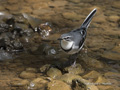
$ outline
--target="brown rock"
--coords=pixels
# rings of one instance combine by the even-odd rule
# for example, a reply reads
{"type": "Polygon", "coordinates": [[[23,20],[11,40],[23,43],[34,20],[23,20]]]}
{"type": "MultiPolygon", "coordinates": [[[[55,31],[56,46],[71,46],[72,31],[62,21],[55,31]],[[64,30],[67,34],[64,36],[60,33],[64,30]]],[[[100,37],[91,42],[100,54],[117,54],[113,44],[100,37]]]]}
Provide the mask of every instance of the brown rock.
{"type": "Polygon", "coordinates": [[[110,22],[117,22],[120,18],[119,16],[115,15],[111,16],[109,16],[108,19],[110,22]]]}
{"type": "Polygon", "coordinates": [[[47,85],[48,81],[43,79],[44,78],[38,78],[34,79],[32,82],[31,80],[29,87],[28,85],[28,89],[34,89],[37,90],[35,89],[39,90],[37,89],[41,90],[45,90],[45,89],[47,85]]]}
{"type": "Polygon", "coordinates": [[[41,3],[36,3],[32,5],[33,9],[39,9],[44,8],[48,8],[48,4],[45,2],[39,2],[41,3]]]}
{"type": "Polygon", "coordinates": [[[66,67],[65,70],[66,71],[69,73],[74,74],[79,74],[84,73],[84,70],[80,64],[76,64],[76,66],[75,67],[71,66],[70,67],[66,67]]]}
{"type": "Polygon", "coordinates": [[[6,1],[10,4],[15,4],[19,1],[17,0],[8,0],[6,1]]]}
{"type": "Polygon", "coordinates": [[[38,15],[51,14],[55,14],[55,12],[49,9],[37,9],[39,10],[35,10],[34,9],[33,14],[38,15]]]}
{"type": "Polygon", "coordinates": [[[42,65],[44,66],[40,67],[40,72],[44,72],[44,73],[49,69],[51,65],[49,64],[45,64],[47,65],[42,65]]]}
{"type": "Polygon", "coordinates": [[[95,82],[96,84],[101,85],[112,85],[112,83],[104,77],[103,76],[99,76],[95,82]]]}
{"type": "Polygon", "coordinates": [[[104,75],[107,77],[116,77],[120,78],[120,73],[114,72],[106,72],[104,75]]]}
{"type": "Polygon", "coordinates": [[[96,68],[104,68],[105,66],[105,64],[100,61],[93,58],[87,57],[83,59],[85,60],[84,61],[88,66],[96,68]]]}
{"type": "Polygon", "coordinates": [[[70,86],[65,83],[65,82],[57,80],[55,80],[51,81],[49,84],[48,82],[48,86],[47,90],[72,90],[70,86]]]}
{"type": "Polygon", "coordinates": [[[72,84],[73,81],[77,82],[78,80],[78,84],[79,83],[85,86],[84,89],[94,90],[98,90],[98,88],[94,85],[90,83],[92,82],[89,82],[89,81],[82,78],[81,76],[73,74],[65,74],[60,77],[56,79],[61,80],[69,84],[72,84]]]}
{"type": "Polygon", "coordinates": [[[91,71],[82,77],[85,78],[90,79],[95,78],[97,78],[102,75],[96,71],[92,70],[94,71],[91,71]]]}
{"type": "Polygon", "coordinates": [[[33,11],[31,7],[25,6],[23,8],[22,6],[21,13],[31,13],[33,11]]]}
{"type": "Polygon", "coordinates": [[[36,76],[36,74],[34,73],[23,71],[20,75],[20,77],[26,79],[35,78],[36,76]]]}
{"type": "Polygon", "coordinates": [[[80,20],[81,17],[82,19],[81,15],[76,14],[75,12],[65,12],[61,14],[63,15],[63,17],[67,19],[74,20],[80,20]]]}
{"type": "Polygon", "coordinates": [[[20,86],[18,87],[23,86],[29,85],[29,81],[28,80],[24,80],[17,78],[19,79],[15,79],[11,81],[11,86],[16,87],[20,86]]]}
{"type": "Polygon", "coordinates": [[[113,3],[112,6],[113,7],[119,9],[120,9],[120,1],[117,1],[113,3]]]}
{"type": "Polygon", "coordinates": [[[49,4],[47,5],[56,7],[65,6],[67,3],[67,1],[52,1],[47,3],[49,4]]]}
{"type": "Polygon", "coordinates": [[[47,71],[47,75],[52,78],[55,78],[62,75],[61,71],[59,69],[55,68],[51,68],[47,71]]]}
{"type": "Polygon", "coordinates": [[[101,57],[110,59],[115,60],[120,60],[120,54],[118,53],[110,52],[106,52],[101,55],[103,56],[101,57]]]}
{"type": "Polygon", "coordinates": [[[30,68],[26,68],[27,73],[28,72],[35,73],[37,72],[36,68],[34,68],[28,67],[30,68]]]}

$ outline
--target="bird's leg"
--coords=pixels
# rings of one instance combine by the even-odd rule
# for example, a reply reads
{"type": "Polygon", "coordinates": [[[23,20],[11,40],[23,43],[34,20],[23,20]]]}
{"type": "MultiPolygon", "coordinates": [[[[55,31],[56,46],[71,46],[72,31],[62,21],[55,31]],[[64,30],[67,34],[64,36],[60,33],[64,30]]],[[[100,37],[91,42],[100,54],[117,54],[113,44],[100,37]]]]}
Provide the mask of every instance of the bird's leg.
{"type": "Polygon", "coordinates": [[[69,57],[70,61],[69,59],[70,63],[70,64],[72,67],[76,67],[76,62],[78,54],[77,52],[76,54],[70,55],[69,57]]]}

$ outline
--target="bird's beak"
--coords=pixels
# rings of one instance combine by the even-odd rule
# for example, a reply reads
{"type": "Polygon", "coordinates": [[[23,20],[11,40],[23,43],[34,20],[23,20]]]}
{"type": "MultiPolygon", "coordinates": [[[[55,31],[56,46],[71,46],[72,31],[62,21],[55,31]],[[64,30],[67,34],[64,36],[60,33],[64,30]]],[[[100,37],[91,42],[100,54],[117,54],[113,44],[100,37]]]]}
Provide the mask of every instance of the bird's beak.
{"type": "Polygon", "coordinates": [[[58,38],[57,40],[64,40],[62,38],[58,38]]]}

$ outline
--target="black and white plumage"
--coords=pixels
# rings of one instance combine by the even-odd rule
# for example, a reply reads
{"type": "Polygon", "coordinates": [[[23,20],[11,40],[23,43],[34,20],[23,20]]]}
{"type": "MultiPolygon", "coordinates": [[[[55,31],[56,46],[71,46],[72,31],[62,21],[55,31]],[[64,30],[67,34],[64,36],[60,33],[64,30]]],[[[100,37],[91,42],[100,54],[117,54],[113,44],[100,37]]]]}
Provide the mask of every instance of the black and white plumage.
{"type": "Polygon", "coordinates": [[[93,9],[90,13],[86,18],[80,28],[73,30],[67,33],[61,35],[61,37],[57,40],[60,40],[60,45],[63,51],[67,52],[69,54],[75,54],[79,52],[82,48],[84,44],[85,39],[87,34],[87,29],[92,19],[96,12],[96,9],[93,9]]]}

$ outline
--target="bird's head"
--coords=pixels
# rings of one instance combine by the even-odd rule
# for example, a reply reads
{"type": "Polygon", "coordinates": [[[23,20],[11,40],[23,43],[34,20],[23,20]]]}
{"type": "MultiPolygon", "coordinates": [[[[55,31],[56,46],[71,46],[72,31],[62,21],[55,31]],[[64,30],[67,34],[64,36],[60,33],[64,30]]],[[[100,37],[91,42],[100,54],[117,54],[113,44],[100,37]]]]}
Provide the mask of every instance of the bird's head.
{"type": "Polygon", "coordinates": [[[73,41],[73,36],[67,33],[68,34],[62,34],[60,38],[57,39],[61,41],[62,40],[69,42],[73,41]]]}

